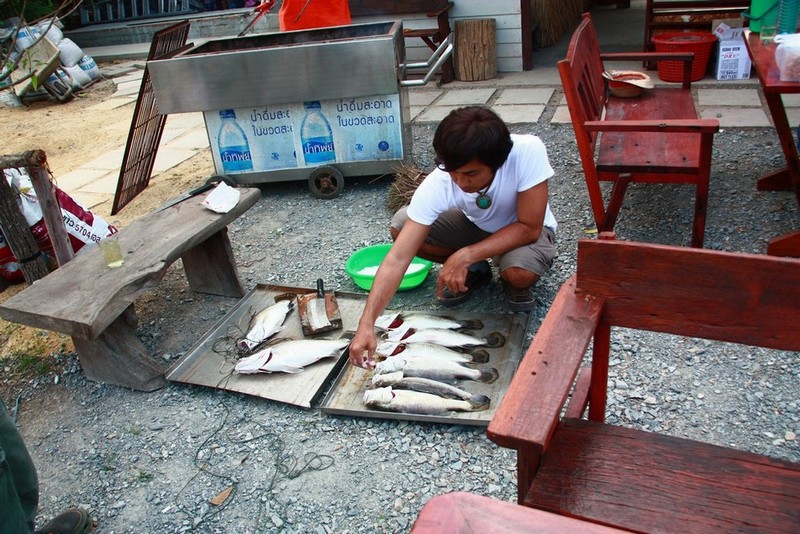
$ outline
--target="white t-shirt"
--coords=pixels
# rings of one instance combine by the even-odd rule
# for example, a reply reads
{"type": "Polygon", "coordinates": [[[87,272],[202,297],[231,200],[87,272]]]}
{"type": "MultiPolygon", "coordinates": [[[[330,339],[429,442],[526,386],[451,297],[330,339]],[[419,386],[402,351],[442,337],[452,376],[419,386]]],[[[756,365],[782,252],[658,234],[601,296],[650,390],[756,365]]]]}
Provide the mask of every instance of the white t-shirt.
{"type": "MultiPolygon", "coordinates": [[[[428,226],[432,224],[440,214],[450,209],[459,209],[474,223],[484,231],[493,233],[517,220],[517,194],[533,187],[553,176],[554,172],[549,162],[544,144],[537,136],[511,134],[513,145],[507,160],[498,170],[486,194],[491,198],[493,204],[487,209],[481,209],[474,203],[479,193],[465,193],[451,179],[448,173],[438,168],[434,169],[420,184],[412,197],[407,213],[409,218],[418,223],[428,226]]],[[[551,210],[548,201],[543,225],[555,231],[557,227],[557,222],[551,210]]]]}

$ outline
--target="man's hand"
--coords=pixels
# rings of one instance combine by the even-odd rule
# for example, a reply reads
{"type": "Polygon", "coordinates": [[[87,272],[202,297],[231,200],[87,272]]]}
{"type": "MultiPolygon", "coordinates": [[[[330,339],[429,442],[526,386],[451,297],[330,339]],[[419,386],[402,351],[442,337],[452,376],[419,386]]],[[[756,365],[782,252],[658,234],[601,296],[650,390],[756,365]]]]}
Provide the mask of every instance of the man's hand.
{"type": "Polygon", "coordinates": [[[466,281],[468,269],[473,262],[467,248],[463,248],[452,254],[441,267],[437,283],[437,296],[441,299],[444,295],[443,291],[445,286],[453,293],[462,293],[467,291],[466,281]]]}
{"type": "Polygon", "coordinates": [[[349,361],[352,365],[366,369],[371,369],[375,367],[374,353],[377,346],[377,341],[373,327],[362,327],[360,326],[350,344],[349,349],[349,361]]]}

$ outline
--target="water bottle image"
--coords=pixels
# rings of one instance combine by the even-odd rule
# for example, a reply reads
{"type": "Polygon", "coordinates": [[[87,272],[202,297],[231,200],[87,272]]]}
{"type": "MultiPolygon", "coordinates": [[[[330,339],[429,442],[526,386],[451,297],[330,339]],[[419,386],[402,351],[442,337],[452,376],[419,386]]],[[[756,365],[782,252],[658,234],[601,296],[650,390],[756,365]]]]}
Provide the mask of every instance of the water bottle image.
{"type": "Polygon", "coordinates": [[[236,116],[234,110],[228,109],[219,111],[222,122],[218,136],[218,147],[223,169],[223,173],[239,173],[253,170],[252,158],[248,142],[243,130],[236,121],[236,116]]]}
{"type": "Polygon", "coordinates": [[[329,123],[321,111],[321,105],[319,101],[311,101],[303,103],[306,113],[301,124],[301,142],[304,160],[307,165],[313,165],[331,162],[336,160],[332,131],[329,123]]]}

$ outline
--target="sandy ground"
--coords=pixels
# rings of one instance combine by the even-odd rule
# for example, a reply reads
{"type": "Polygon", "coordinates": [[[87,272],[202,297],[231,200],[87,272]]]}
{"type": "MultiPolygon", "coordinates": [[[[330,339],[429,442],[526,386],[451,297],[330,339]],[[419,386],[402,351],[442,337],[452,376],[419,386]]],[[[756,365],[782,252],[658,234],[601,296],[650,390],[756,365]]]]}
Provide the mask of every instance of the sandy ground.
{"type": "MultiPolygon", "coordinates": [[[[79,93],[69,102],[35,102],[21,108],[0,107],[0,136],[3,140],[2,154],[15,154],[34,149],[44,150],[54,179],[58,184],[58,177],[78,168],[84,163],[125,145],[131,125],[134,109],[133,103],[114,109],[92,109],[95,105],[108,99],[115,90],[114,81],[107,79],[97,82],[79,93]]],[[[92,207],[91,211],[119,227],[123,227],[162,204],[165,200],[201,183],[213,174],[213,163],[209,154],[200,153],[190,160],[152,179],[149,187],[116,215],[110,216],[111,201],[92,207]]],[[[8,361],[9,357],[30,354],[43,356],[73,349],[70,338],[60,334],[38,330],[0,320],[0,361],[5,371],[5,385],[9,380],[9,375],[16,376],[12,382],[37,370],[33,369],[19,369],[8,361]]],[[[25,284],[16,284],[5,289],[0,295],[0,303],[25,288],[25,284]]],[[[53,365],[49,357],[42,365],[41,369],[53,365]]],[[[29,363],[26,367],[38,367],[29,363]]]]}

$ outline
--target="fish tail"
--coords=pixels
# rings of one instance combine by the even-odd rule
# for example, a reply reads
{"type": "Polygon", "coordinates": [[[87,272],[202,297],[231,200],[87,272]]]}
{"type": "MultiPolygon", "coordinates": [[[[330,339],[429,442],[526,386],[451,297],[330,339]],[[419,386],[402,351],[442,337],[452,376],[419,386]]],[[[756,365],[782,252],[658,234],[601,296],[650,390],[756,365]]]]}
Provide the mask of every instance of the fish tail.
{"type": "Polygon", "coordinates": [[[483,329],[484,325],[482,321],[478,319],[466,319],[460,321],[461,325],[461,328],[465,329],[478,330],[483,329]]]}
{"type": "Polygon", "coordinates": [[[469,354],[471,357],[471,363],[487,363],[490,357],[489,353],[483,349],[475,349],[477,350],[470,351],[469,354]]]}
{"type": "Polygon", "coordinates": [[[504,335],[499,332],[493,332],[488,334],[485,339],[487,346],[494,348],[501,347],[505,345],[506,339],[504,335]]]}
{"type": "Polygon", "coordinates": [[[499,376],[499,373],[496,368],[491,368],[489,369],[484,369],[480,371],[480,374],[477,380],[484,383],[490,384],[496,381],[499,376]]]}
{"type": "Polygon", "coordinates": [[[356,333],[356,332],[352,330],[348,330],[344,332],[343,332],[339,339],[344,339],[351,340],[353,339],[356,333]]]}
{"type": "Polygon", "coordinates": [[[490,405],[490,399],[488,396],[481,394],[474,394],[469,398],[465,400],[471,405],[473,411],[483,411],[488,409],[490,405]]]}

